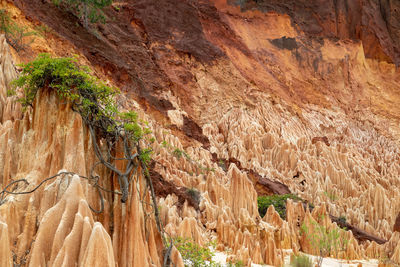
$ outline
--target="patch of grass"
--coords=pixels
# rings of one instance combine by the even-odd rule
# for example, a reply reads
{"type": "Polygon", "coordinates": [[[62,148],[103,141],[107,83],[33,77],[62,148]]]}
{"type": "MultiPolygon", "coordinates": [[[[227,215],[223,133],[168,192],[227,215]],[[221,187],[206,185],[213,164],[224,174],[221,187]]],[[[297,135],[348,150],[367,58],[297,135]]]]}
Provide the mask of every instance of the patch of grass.
{"type": "Polygon", "coordinates": [[[313,264],[312,259],[305,255],[296,255],[298,256],[293,256],[290,263],[290,266],[295,267],[313,267],[313,264]]]}
{"type": "Polygon", "coordinates": [[[286,194],[284,195],[280,195],[262,196],[258,197],[257,200],[259,213],[261,217],[264,217],[266,213],[269,206],[273,205],[275,209],[278,213],[282,219],[286,219],[286,203],[287,199],[291,199],[299,201],[302,201],[302,199],[295,195],[291,194],[286,194]]]}
{"type": "Polygon", "coordinates": [[[187,155],[187,152],[178,148],[174,148],[176,149],[172,152],[173,155],[179,159],[183,156],[187,159],[189,160],[191,159],[189,155],[188,153],[187,155]]]}
{"type": "Polygon", "coordinates": [[[226,266],[227,267],[243,267],[245,266],[243,262],[244,261],[238,260],[240,261],[232,262],[228,262],[226,266]]]}
{"type": "Polygon", "coordinates": [[[338,198],[336,194],[332,191],[325,191],[324,194],[333,202],[337,200],[338,198]]]}
{"type": "MultiPolygon", "coordinates": [[[[305,236],[310,243],[311,246],[319,253],[317,261],[317,266],[322,266],[323,259],[333,254],[337,254],[339,252],[347,250],[348,240],[340,234],[343,230],[336,228],[330,229],[312,220],[313,229],[311,230],[303,223],[301,226],[301,234],[305,236]]],[[[321,220],[323,220],[324,216],[321,216],[321,220]]]]}

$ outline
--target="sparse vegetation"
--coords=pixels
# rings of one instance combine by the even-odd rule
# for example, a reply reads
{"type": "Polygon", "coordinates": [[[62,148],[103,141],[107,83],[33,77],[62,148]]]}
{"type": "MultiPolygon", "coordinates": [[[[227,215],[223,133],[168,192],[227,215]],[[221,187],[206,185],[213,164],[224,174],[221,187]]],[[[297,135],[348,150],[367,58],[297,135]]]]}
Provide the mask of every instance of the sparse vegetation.
{"type": "Polygon", "coordinates": [[[187,191],[190,196],[198,203],[200,202],[200,192],[195,188],[188,188],[187,191]]]}
{"type": "Polygon", "coordinates": [[[291,259],[290,266],[295,267],[313,267],[313,263],[311,258],[306,255],[302,254],[298,255],[293,255],[291,259]]]}
{"type": "Polygon", "coordinates": [[[53,29],[52,29],[46,25],[39,25],[35,27],[36,32],[43,37],[47,38],[50,34],[54,32],[53,29]]]}
{"type": "Polygon", "coordinates": [[[221,159],[218,161],[218,166],[224,170],[226,173],[227,169],[227,168],[224,161],[221,159]]]}
{"type": "Polygon", "coordinates": [[[178,148],[174,148],[176,149],[172,152],[173,155],[179,159],[183,156],[187,159],[189,160],[191,159],[190,157],[185,151],[178,148]]]}
{"type": "Polygon", "coordinates": [[[296,195],[290,194],[287,194],[283,195],[277,195],[265,196],[261,196],[257,198],[258,206],[259,213],[262,218],[266,213],[269,206],[273,205],[275,209],[278,213],[282,219],[286,219],[286,203],[287,199],[291,199],[299,201],[301,201],[301,198],[297,197],[296,195]]]}
{"type": "Polygon", "coordinates": [[[185,266],[190,267],[220,267],[224,266],[229,267],[245,267],[244,263],[240,260],[234,262],[230,261],[225,264],[215,263],[212,258],[215,255],[213,251],[216,246],[216,242],[211,242],[207,243],[205,247],[201,247],[195,242],[191,239],[187,238],[178,237],[171,240],[180,253],[183,259],[185,266]]]}
{"type": "Polygon", "coordinates": [[[212,262],[212,258],[214,255],[210,248],[208,246],[204,247],[200,246],[191,239],[178,237],[173,239],[173,243],[180,253],[184,261],[185,266],[202,267],[210,266],[214,266],[212,262]]]}
{"type": "Polygon", "coordinates": [[[336,194],[332,191],[324,191],[324,195],[328,197],[332,202],[336,201],[338,198],[336,194]]]}
{"type": "Polygon", "coordinates": [[[105,23],[106,21],[106,17],[102,9],[109,6],[112,4],[112,0],[53,0],[53,3],[59,6],[62,6],[69,10],[76,16],[80,18],[85,28],[88,28],[89,22],[92,23],[100,22],[105,23]]]}
{"type": "Polygon", "coordinates": [[[228,262],[226,266],[227,267],[243,267],[245,266],[243,262],[240,260],[239,261],[233,262],[228,262]]]}
{"type": "Polygon", "coordinates": [[[338,219],[339,222],[343,224],[347,224],[346,223],[347,220],[345,216],[340,216],[338,219]]]}
{"type": "MultiPolygon", "coordinates": [[[[332,254],[338,254],[338,252],[346,250],[348,245],[348,240],[344,238],[341,234],[341,229],[336,228],[330,229],[314,221],[312,223],[312,231],[303,223],[301,226],[301,234],[305,236],[310,243],[311,246],[318,251],[319,255],[318,254],[317,266],[322,266],[322,262],[324,257],[328,257],[332,254]]],[[[323,217],[320,219],[323,220],[323,217]]]]}
{"type": "Polygon", "coordinates": [[[0,8],[0,30],[5,36],[7,42],[18,52],[27,48],[34,40],[33,36],[37,34],[35,31],[29,31],[27,27],[21,26],[14,21],[6,10],[0,8]],[[28,37],[29,41],[26,41],[28,37]]]}
{"type": "MultiPolygon", "coordinates": [[[[206,174],[210,172],[214,172],[215,170],[215,168],[211,168],[204,166],[200,163],[197,161],[192,159],[190,156],[185,150],[174,147],[170,144],[164,140],[164,141],[161,142],[161,146],[167,149],[172,155],[178,159],[180,159],[183,157],[188,161],[193,164],[197,167],[201,174],[206,174]]],[[[187,173],[192,176],[193,176],[194,173],[192,172],[187,173]]]]}

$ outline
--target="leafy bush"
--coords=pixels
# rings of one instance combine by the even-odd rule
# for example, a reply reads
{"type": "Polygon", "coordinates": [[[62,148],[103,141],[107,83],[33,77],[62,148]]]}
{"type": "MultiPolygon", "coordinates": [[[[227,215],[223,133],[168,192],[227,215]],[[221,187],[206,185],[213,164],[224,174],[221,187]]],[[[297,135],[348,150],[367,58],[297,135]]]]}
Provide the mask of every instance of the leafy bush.
{"type": "Polygon", "coordinates": [[[313,267],[313,264],[312,259],[305,255],[296,255],[298,256],[293,256],[292,260],[291,258],[290,266],[295,267],[313,267]]]}
{"type": "MultiPolygon", "coordinates": [[[[344,238],[341,234],[341,230],[337,228],[329,229],[322,225],[317,223],[318,222],[312,221],[313,227],[312,231],[303,223],[301,226],[301,234],[305,236],[310,243],[312,247],[318,251],[319,257],[317,262],[317,266],[322,266],[323,258],[329,256],[333,253],[336,253],[347,250],[348,240],[344,238]]],[[[323,215],[322,218],[323,221],[323,215]]]]}
{"type": "Polygon", "coordinates": [[[25,108],[31,106],[39,90],[54,90],[60,98],[71,103],[72,109],[80,114],[83,120],[88,127],[93,140],[94,150],[100,162],[108,168],[118,175],[122,193],[121,202],[127,202],[129,184],[128,177],[135,165],[140,164],[145,173],[146,179],[150,179],[147,171],[146,164],[150,161],[151,149],[141,149],[139,142],[146,135],[150,133],[149,128],[142,128],[139,124],[138,118],[136,113],[132,111],[124,112],[119,112],[115,98],[118,90],[108,86],[103,82],[90,75],[90,68],[83,66],[79,66],[76,59],[72,58],[53,58],[47,54],[41,54],[33,61],[26,64],[22,64],[22,70],[18,79],[13,81],[13,88],[10,93],[15,93],[17,88],[22,88],[24,92],[24,97],[19,100],[25,108]],[[123,152],[125,157],[119,159],[115,159],[111,154],[117,141],[121,141],[124,146],[123,152]],[[104,158],[97,143],[97,138],[105,139],[103,143],[107,146],[107,158],[104,158]],[[117,160],[125,160],[127,164],[126,170],[120,170],[114,162],[117,160]],[[135,149],[137,153],[130,153],[135,149]]]}
{"type": "Polygon", "coordinates": [[[212,259],[214,255],[210,248],[206,247],[201,247],[190,239],[178,237],[173,240],[175,246],[180,253],[183,259],[186,267],[187,266],[200,267],[213,266],[212,259]]]}
{"type": "Polygon", "coordinates": [[[286,194],[284,195],[277,195],[265,196],[261,196],[257,198],[258,206],[259,213],[261,217],[264,217],[266,213],[269,206],[273,205],[275,209],[278,213],[282,219],[286,219],[286,203],[287,199],[300,200],[302,199],[296,196],[297,195],[290,194],[286,194]]]}
{"type": "Polygon", "coordinates": [[[187,192],[192,198],[195,202],[199,204],[200,203],[200,199],[201,197],[200,192],[195,188],[187,188],[187,192]]]}
{"type": "MultiPolygon", "coordinates": [[[[37,93],[41,89],[54,89],[60,98],[68,100],[72,103],[74,110],[78,111],[86,122],[91,121],[96,127],[102,131],[103,136],[119,134],[122,130],[129,135],[130,139],[137,142],[145,135],[151,133],[148,128],[142,129],[138,122],[137,114],[133,111],[123,112],[119,112],[114,98],[119,91],[115,88],[110,87],[89,73],[90,69],[84,66],[78,66],[76,58],[53,58],[48,54],[40,54],[35,60],[29,63],[20,65],[23,67],[20,77],[13,82],[15,94],[15,87],[23,88],[25,97],[18,99],[25,108],[32,105],[37,93]]],[[[150,150],[143,150],[141,156],[143,160],[148,161],[150,150]]]]}
{"type": "Polygon", "coordinates": [[[347,224],[346,223],[347,220],[345,216],[340,216],[338,219],[339,223],[343,224],[347,224]]]}
{"type": "Polygon", "coordinates": [[[112,4],[112,0],[53,0],[53,3],[57,5],[63,4],[67,8],[71,10],[73,14],[74,14],[82,20],[85,28],[89,28],[88,27],[89,22],[94,23],[99,21],[105,23],[106,19],[105,15],[102,9],[112,4]]]}
{"type": "Polygon", "coordinates": [[[12,20],[7,11],[3,9],[0,9],[0,31],[4,34],[7,41],[16,51],[25,50],[28,45],[34,41],[34,39],[32,39],[27,43],[24,42],[26,37],[28,37],[38,34],[33,31],[28,31],[27,27],[20,26],[12,20]]]}

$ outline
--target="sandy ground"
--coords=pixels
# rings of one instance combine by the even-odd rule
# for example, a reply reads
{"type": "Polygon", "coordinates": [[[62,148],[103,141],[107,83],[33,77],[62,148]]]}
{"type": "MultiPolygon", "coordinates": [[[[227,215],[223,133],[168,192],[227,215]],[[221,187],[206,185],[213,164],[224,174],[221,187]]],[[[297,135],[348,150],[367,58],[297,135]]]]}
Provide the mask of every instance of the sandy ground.
{"type": "MultiPolygon", "coordinates": [[[[359,260],[349,261],[331,258],[324,258],[322,265],[324,267],[356,267],[361,263],[363,267],[373,267],[378,266],[378,260],[373,259],[366,261],[368,260],[359,260]]],[[[226,266],[227,255],[225,253],[221,252],[215,252],[215,256],[213,257],[213,261],[217,263],[219,263],[223,266],[226,266]]],[[[290,256],[286,256],[285,259],[285,265],[289,267],[290,260],[290,256]]],[[[251,266],[254,267],[263,267],[272,266],[270,265],[252,264],[251,266]]],[[[316,262],[317,257],[316,256],[305,254],[310,257],[316,262]]]]}

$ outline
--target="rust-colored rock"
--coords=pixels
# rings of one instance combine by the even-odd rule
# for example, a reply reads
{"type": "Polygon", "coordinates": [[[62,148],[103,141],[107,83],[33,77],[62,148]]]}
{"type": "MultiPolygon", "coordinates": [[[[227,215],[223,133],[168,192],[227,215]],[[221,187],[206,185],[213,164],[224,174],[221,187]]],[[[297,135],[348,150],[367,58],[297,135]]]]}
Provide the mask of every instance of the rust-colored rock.
{"type": "Polygon", "coordinates": [[[393,227],[393,232],[400,232],[400,213],[398,214],[393,227]]]}
{"type": "Polygon", "coordinates": [[[325,136],[321,137],[316,137],[312,138],[312,144],[315,144],[317,142],[322,142],[326,144],[327,146],[331,146],[330,145],[328,138],[325,136]]]}
{"type": "MultiPolygon", "coordinates": [[[[137,110],[140,121],[147,121],[155,139],[152,145],[154,164],[151,171],[157,193],[157,208],[166,233],[173,237],[186,237],[201,245],[217,239],[219,250],[230,251],[228,258],[246,262],[282,265],[287,250],[316,253],[300,235],[300,225],[326,216],[319,222],[330,228],[338,227],[338,216],[345,216],[353,231],[340,231],[350,244],[344,253],[331,256],[353,259],[374,258],[385,253],[395,262],[400,262],[399,232],[393,232],[400,201],[399,161],[400,75],[394,64],[398,62],[398,10],[396,1],[246,1],[242,9],[235,5],[238,1],[182,1],[162,0],[114,1],[115,6],[104,11],[111,18],[107,24],[92,25],[94,34],[84,29],[75,17],[46,1],[10,0],[0,4],[19,23],[33,30],[36,24],[43,23],[55,30],[45,39],[38,35],[25,53],[9,50],[3,39],[0,43],[0,181],[2,187],[15,179],[25,177],[30,185],[21,184],[11,189],[18,192],[30,188],[63,168],[85,175],[96,161],[91,146],[91,140],[81,119],[49,91],[40,91],[33,109],[23,113],[19,104],[6,97],[6,90],[16,74],[13,61],[20,62],[33,58],[39,51],[61,56],[79,53],[79,61],[92,66],[98,76],[121,88],[118,102],[124,110],[137,110]],[[287,220],[282,220],[272,207],[263,219],[258,215],[257,198],[259,194],[281,194],[292,192],[316,207],[312,210],[289,200],[287,204],[287,220]],[[201,196],[198,207],[185,188],[195,189],[201,196]],[[176,157],[174,149],[184,150],[188,157],[176,157]]],[[[16,255],[18,264],[26,260],[28,264],[78,265],[116,264],[120,266],[162,266],[164,246],[152,215],[151,201],[143,176],[137,174],[131,179],[129,200],[122,205],[118,195],[104,193],[105,211],[99,216],[87,210],[87,204],[96,209],[100,206],[97,192],[86,182],[70,177],[47,183],[33,194],[6,197],[0,208],[0,259],[5,266],[9,264],[9,255],[16,255]],[[96,256],[97,251],[103,251],[100,264],[96,256]]],[[[119,191],[117,177],[99,168],[100,183],[106,189],[119,191]]],[[[184,265],[179,251],[172,249],[172,260],[179,266],[184,265]]]]}

